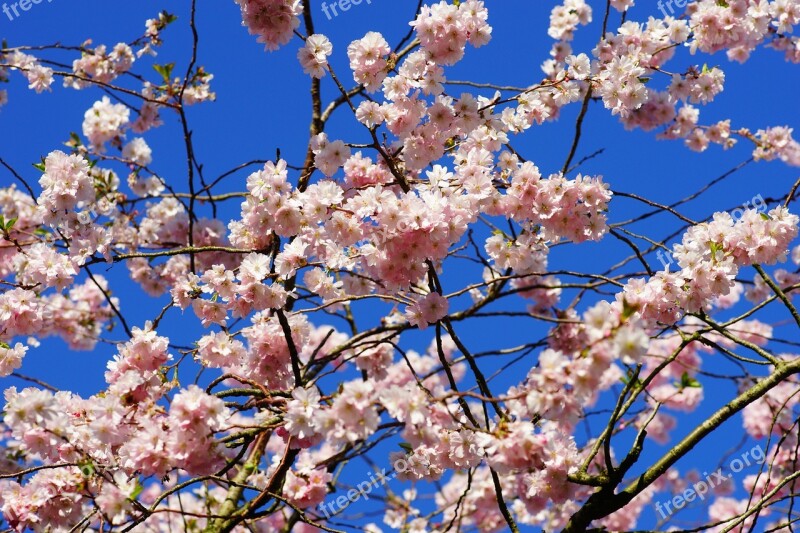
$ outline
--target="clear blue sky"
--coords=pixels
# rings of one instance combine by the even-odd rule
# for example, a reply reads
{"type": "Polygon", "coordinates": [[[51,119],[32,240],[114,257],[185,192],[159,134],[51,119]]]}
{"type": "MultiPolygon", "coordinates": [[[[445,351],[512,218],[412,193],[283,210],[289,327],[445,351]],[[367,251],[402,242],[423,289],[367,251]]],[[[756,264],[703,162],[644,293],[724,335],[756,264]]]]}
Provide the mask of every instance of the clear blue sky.
{"type": "MultiPolygon", "coordinates": [[[[266,53],[241,24],[238,6],[232,1],[198,3],[199,63],[216,76],[211,84],[218,101],[189,109],[196,151],[207,176],[213,177],[245,161],[273,158],[277,148],[292,165],[303,164],[310,113],[309,80],[296,63],[297,39],[276,53],[266,53]]],[[[614,190],[633,192],[662,203],[675,202],[749,157],[750,147],[744,143],[726,152],[713,146],[704,154],[692,153],[679,142],[654,141],[654,133],[628,132],[596,102],[590,108],[577,158],[602,148],[606,151],[580,168],[584,174],[602,174],[614,190]]],[[[75,46],[90,37],[95,45],[129,41],[143,33],[144,21],[166,7],[180,19],[166,31],[156,62],[177,62],[175,72],[184,72],[190,56],[191,38],[188,28],[188,2],[54,1],[40,3],[12,21],[0,13],[0,35],[10,46],[61,43],[75,46]]],[[[731,117],[734,125],[755,129],[778,125],[800,126],[797,92],[800,82],[798,66],[784,63],[780,52],[759,49],[747,65],[729,63],[723,55],[690,57],[682,50],[673,71],[691,63],[722,66],[726,74],[725,91],[700,112],[704,123],[731,117]]],[[[465,61],[445,71],[448,79],[526,85],[541,79],[540,63],[547,58],[552,41],[546,34],[552,2],[523,0],[488,1],[493,42],[480,49],[468,48],[465,61]]],[[[34,184],[40,175],[31,165],[52,150],[61,148],[70,131],[80,132],[84,111],[103,95],[96,90],[72,91],[55,84],[53,92],[38,95],[26,89],[22,76],[12,72],[8,105],[0,109],[0,155],[34,184]]],[[[392,44],[406,34],[416,1],[371,0],[328,21],[318,0],[312,0],[317,32],[327,34],[335,46],[331,63],[342,78],[349,80],[346,44],[372,30],[381,31],[392,44]]],[[[59,341],[48,341],[28,353],[22,372],[88,396],[103,388],[103,368],[115,349],[102,344],[92,353],[72,353],[59,341]]],[[[702,220],[716,210],[732,209],[759,194],[766,198],[784,195],[799,172],[778,162],[750,165],[681,210],[687,216],[702,220]]],[[[511,143],[546,174],[560,170],[571,143],[578,106],[571,106],[557,123],[534,128],[511,143]]],[[[548,329],[529,320],[504,319],[461,327],[465,342],[476,351],[496,346],[498,337],[508,346],[540,338],[548,329]]],[[[155,170],[182,187],[186,185],[183,139],[174,116],[165,113],[166,125],[144,135],[153,150],[155,170]]],[[[551,267],[591,272],[603,270],[630,251],[609,236],[600,244],[557,247],[551,257],[551,267]]],[[[127,271],[121,264],[108,272],[96,267],[95,271],[109,278],[131,325],[140,325],[157,314],[164,302],[149,298],[127,280],[127,271]]],[[[723,450],[738,442],[743,432],[738,419],[726,425],[715,439],[700,446],[680,467],[715,468],[723,450]]],[[[200,331],[194,316],[172,312],[161,331],[178,344],[191,343],[200,331]]],[[[682,417],[676,437],[688,431],[699,416],[715,410],[731,390],[709,382],[704,405],[695,415],[682,417]]],[[[329,136],[355,142],[368,141],[343,107],[328,128],[329,136]]],[[[660,215],[631,229],[658,241],[678,227],[673,217],[660,215]]],[[[602,2],[592,1],[596,21],[579,31],[574,50],[589,53],[599,34],[602,2]]],[[[611,203],[610,222],[622,221],[649,209],[619,197],[611,203]]],[[[496,381],[496,390],[518,381],[536,360],[528,357],[496,381]]],[[[422,351],[431,340],[432,330],[406,335],[403,345],[422,351]]],[[[475,272],[453,268],[444,278],[451,289],[475,272]]],[[[218,192],[244,190],[245,172],[226,180],[218,192]]],[[[721,358],[711,356],[703,363],[706,371],[730,371],[721,358]]],[[[135,65],[135,70],[157,80],[147,57],[135,65]]],[[[648,441],[644,458],[660,456],[667,449],[648,441]]],[[[327,101],[337,95],[329,76],[323,82],[323,98],[327,101]]],[[[237,201],[220,212],[225,221],[239,214],[237,201]]],[[[799,340],[796,333],[785,326],[776,328],[776,335],[799,340]]],[[[631,18],[643,21],[654,7],[637,8],[631,18]]],[[[70,64],[73,56],[49,53],[48,57],[70,64]]],[[[0,171],[0,185],[11,183],[12,177],[0,171]]],[[[661,267],[654,255],[647,257],[653,270],[661,267]]],[[[500,363],[482,361],[489,374],[500,363]]],[[[615,28],[620,16],[613,12],[609,27],[615,28]]],[[[5,379],[1,386],[20,385],[15,379],[5,379]]],[[[109,337],[123,338],[119,327],[109,337]]]]}

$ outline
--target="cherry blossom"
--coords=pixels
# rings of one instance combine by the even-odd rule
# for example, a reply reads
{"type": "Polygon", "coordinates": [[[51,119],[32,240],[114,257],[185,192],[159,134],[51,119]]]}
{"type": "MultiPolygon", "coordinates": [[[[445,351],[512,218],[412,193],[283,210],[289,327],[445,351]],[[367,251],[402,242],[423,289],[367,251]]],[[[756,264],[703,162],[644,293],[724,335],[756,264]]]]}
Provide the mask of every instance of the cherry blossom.
{"type": "MultiPolygon", "coordinates": [[[[204,126],[187,107],[208,106],[228,91],[201,63],[206,50],[195,41],[190,60],[166,58],[170,23],[202,34],[194,18],[161,12],[125,41],[1,48],[0,107],[20,88],[44,98],[75,98],[51,89],[56,80],[90,98],[81,126],[23,172],[0,158],[10,177],[0,188],[0,376],[6,379],[1,438],[0,512],[10,530],[253,531],[333,531],[352,516],[371,515],[357,525],[365,531],[516,531],[526,527],[550,531],[629,530],[652,527],[649,507],[706,483],[692,450],[733,443],[719,428],[724,421],[766,450],[760,468],[709,488],[696,529],[783,528],[798,462],[796,330],[800,256],[795,182],[783,182],[787,168],[800,165],[800,149],[790,122],[748,124],[726,98],[742,75],[757,76],[762,53],[797,64],[800,4],[793,0],[694,0],[673,13],[648,13],[638,2],[566,0],[550,7],[545,47],[522,46],[538,73],[502,64],[514,82],[474,81],[466,58],[485,45],[505,61],[491,4],[477,0],[424,2],[400,24],[403,41],[390,31],[314,28],[315,8],[298,0],[237,0],[242,24],[267,50],[297,58],[275,83],[300,81],[311,90],[311,126],[301,145],[255,156],[217,171],[194,137],[204,126]],[[603,124],[603,142],[618,149],[624,135],[677,143],[689,161],[739,153],[759,164],[770,188],[740,208],[724,212],[705,182],[679,198],[626,191],[624,177],[648,173],[611,163],[581,139],[598,113],[620,124],[603,124]],[[64,346],[97,364],[101,385],[64,391],[28,373],[46,356],[56,370],[73,363],[64,346]],[[184,158],[162,141],[177,126],[184,158]],[[174,159],[186,165],[179,177],[161,166],[174,159]]],[[[686,172],[677,172],[668,192],[687,188],[686,172]]],[[[266,92],[258,105],[289,106],[266,92]]],[[[715,188],[750,161],[711,182],[715,188]]],[[[655,527],[684,526],[668,516],[655,527]]]]}
{"type": "Polygon", "coordinates": [[[324,76],[327,65],[327,57],[331,55],[333,50],[331,42],[323,35],[316,34],[308,37],[304,46],[298,53],[298,58],[305,72],[316,78],[320,78],[324,76]]]}

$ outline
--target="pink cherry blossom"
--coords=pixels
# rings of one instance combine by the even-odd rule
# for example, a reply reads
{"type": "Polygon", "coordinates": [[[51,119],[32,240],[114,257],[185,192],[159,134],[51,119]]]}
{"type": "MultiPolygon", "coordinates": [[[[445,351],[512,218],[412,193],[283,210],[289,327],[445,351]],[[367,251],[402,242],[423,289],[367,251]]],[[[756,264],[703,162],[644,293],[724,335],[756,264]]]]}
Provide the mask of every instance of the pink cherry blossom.
{"type": "MultiPolygon", "coordinates": [[[[5,388],[0,444],[0,513],[10,531],[335,531],[346,522],[376,532],[784,529],[798,468],[796,333],[800,218],[795,214],[800,154],[790,118],[769,116],[785,100],[788,71],[779,62],[800,63],[800,5],[796,0],[659,2],[563,0],[547,8],[520,3],[516,8],[475,0],[422,2],[410,21],[384,16],[374,1],[322,5],[298,0],[237,0],[236,22],[274,53],[264,57],[271,81],[249,103],[246,89],[232,97],[230,73],[207,71],[209,50],[225,51],[224,43],[210,44],[206,11],[162,11],[138,26],[139,32],[105,43],[83,42],[5,44],[0,52],[0,107],[31,90],[31,98],[72,98],[83,94],[52,89],[55,80],[84,93],[91,104],[80,123],[64,130],[45,105],[24,110],[30,122],[63,137],[61,147],[35,147],[37,160],[19,162],[24,150],[3,155],[0,170],[0,375],[10,381],[5,388]],[[307,137],[271,118],[256,141],[261,149],[238,161],[228,143],[206,143],[217,91],[234,118],[236,106],[307,125],[307,137]],[[164,46],[180,31],[196,46],[164,46]],[[681,515],[676,496],[699,509],[681,515]],[[711,487],[709,471],[732,473],[711,487]],[[544,27],[527,13],[544,8],[544,27]],[[703,450],[726,450],[710,464],[703,450]],[[747,91],[741,80],[750,78],[760,91],[747,91]],[[757,196],[731,201],[731,191],[757,196]],[[494,20],[505,11],[520,20],[494,20]],[[655,141],[677,141],[668,151],[655,141]]],[[[226,56],[242,73],[256,72],[244,53],[226,56]]],[[[241,124],[213,123],[233,141],[241,124]]]]}

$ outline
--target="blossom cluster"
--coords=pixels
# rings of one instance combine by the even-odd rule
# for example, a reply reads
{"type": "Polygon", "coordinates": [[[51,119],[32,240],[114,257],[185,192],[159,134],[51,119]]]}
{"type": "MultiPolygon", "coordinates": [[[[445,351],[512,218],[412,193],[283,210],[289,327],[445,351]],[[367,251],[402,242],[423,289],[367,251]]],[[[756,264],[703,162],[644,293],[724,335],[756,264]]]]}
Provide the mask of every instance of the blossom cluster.
{"type": "Polygon", "coordinates": [[[236,0],[241,9],[243,23],[250,33],[258,36],[258,42],[264,43],[267,50],[274,50],[290,41],[294,30],[299,26],[299,16],[303,10],[300,0],[236,0]]]}
{"type": "Polygon", "coordinates": [[[625,298],[629,305],[636,307],[644,319],[669,324],[677,322],[685,312],[695,313],[707,310],[714,296],[728,294],[734,285],[734,279],[741,267],[759,263],[770,264],[786,260],[790,243],[798,235],[798,216],[790,213],[783,207],[777,207],[764,214],[754,209],[747,210],[741,218],[735,222],[729,213],[714,213],[713,221],[695,226],[685,233],[681,244],[674,247],[674,256],[678,261],[680,271],[670,272],[668,268],[647,280],[635,279],[628,282],[619,298],[625,298]]]}

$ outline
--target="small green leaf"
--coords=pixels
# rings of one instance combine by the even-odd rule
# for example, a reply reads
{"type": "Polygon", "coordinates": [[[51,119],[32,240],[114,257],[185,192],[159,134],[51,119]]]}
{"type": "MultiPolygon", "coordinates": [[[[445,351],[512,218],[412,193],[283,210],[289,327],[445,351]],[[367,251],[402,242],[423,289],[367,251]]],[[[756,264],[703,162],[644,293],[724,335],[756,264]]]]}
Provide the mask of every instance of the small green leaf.
{"type": "Polygon", "coordinates": [[[34,167],[42,172],[45,172],[45,164],[43,163],[39,163],[37,164],[33,164],[34,167]]]}
{"type": "Polygon", "coordinates": [[[137,479],[135,487],[133,491],[129,497],[130,500],[134,500],[143,492],[144,488],[142,484],[137,479]]]}
{"type": "Polygon", "coordinates": [[[631,384],[641,388],[642,381],[637,377],[632,384],[631,381],[635,375],[635,371],[629,368],[627,370],[626,376],[621,377],[620,380],[623,384],[627,385],[631,384]]]}
{"type": "Polygon", "coordinates": [[[0,348],[6,349],[10,349],[10,345],[4,342],[0,341],[0,348]]]}
{"type": "Polygon", "coordinates": [[[632,316],[638,309],[636,306],[632,306],[624,297],[623,300],[623,306],[622,319],[626,319],[632,316]]]}
{"type": "Polygon", "coordinates": [[[768,214],[764,213],[760,213],[761,218],[764,220],[771,220],[771,218],[768,214]]]}
{"type": "Polygon", "coordinates": [[[702,384],[694,378],[690,376],[686,371],[681,377],[680,387],[681,389],[688,388],[702,388],[702,384]]]}
{"type": "Polygon", "coordinates": [[[408,453],[413,453],[413,448],[409,443],[405,442],[401,442],[400,444],[399,442],[399,446],[408,453]]]}
{"type": "Polygon", "coordinates": [[[7,231],[11,229],[17,221],[19,219],[15,217],[15,218],[10,219],[5,225],[5,230],[7,231]]]}
{"type": "Polygon", "coordinates": [[[85,460],[87,461],[77,463],[79,468],[84,477],[91,477],[95,473],[95,469],[94,464],[89,460],[85,460]]]}
{"type": "Polygon", "coordinates": [[[177,20],[177,16],[166,11],[163,11],[160,13],[161,19],[164,23],[166,25],[170,24],[177,20]]]}
{"type": "Polygon", "coordinates": [[[78,147],[82,145],[82,143],[79,136],[76,132],[71,132],[69,136],[69,141],[63,143],[67,146],[74,148],[78,147]]]}
{"type": "Polygon", "coordinates": [[[154,70],[159,73],[162,77],[165,83],[169,84],[171,77],[171,73],[175,65],[174,63],[169,63],[165,65],[153,65],[154,70]]]}

